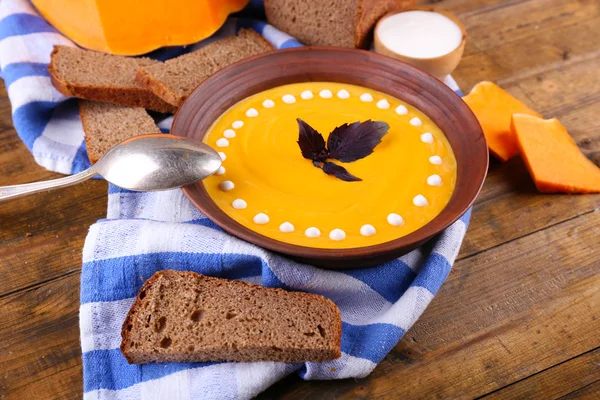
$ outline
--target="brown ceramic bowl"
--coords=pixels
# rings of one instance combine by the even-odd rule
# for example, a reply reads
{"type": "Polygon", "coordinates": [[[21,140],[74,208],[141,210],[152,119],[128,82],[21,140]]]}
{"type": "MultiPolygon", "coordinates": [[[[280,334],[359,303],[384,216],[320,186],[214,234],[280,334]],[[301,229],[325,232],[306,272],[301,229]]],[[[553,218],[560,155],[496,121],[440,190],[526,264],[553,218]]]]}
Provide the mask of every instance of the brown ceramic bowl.
{"type": "Polygon", "coordinates": [[[182,189],[193,204],[224,230],[246,241],[307,263],[327,268],[340,269],[370,266],[398,257],[420,246],[446,228],[464,214],[472,204],[480,190],[487,172],[488,162],[488,149],[482,130],[475,117],[459,96],[437,79],[405,63],[371,52],[341,48],[305,47],[274,52],[245,60],[222,70],[203,82],[189,97],[176,114],[171,133],[177,135],[201,140],[214,122],[220,115],[237,102],[259,92],[285,84],[314,81],[324,81],[354,84],[380,91],[400,99],[418,108],[439,126],[451,144],[457,161],[457,178],[455,190],[447,206],[428,224],[414,232],[392,241],[372,246],[346,249],[321,249],[288,244],[261,235],[243,226],[232,219],[216,205],[208,195],[201,181],[182,189]]]}

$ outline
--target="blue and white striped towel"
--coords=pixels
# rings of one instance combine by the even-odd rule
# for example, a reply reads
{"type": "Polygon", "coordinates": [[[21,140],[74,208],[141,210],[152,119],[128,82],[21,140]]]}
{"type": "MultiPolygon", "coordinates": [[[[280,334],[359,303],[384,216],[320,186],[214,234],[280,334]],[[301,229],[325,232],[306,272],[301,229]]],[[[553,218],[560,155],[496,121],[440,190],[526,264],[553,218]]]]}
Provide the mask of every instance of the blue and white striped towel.
{"type": "MultiPolygon", "coordinates": [[[[89,399],[244,399],[254,396],[285,375],[295,372],[305,379],[336,379],[367,376],[397,343],[425,309],[447,276],[461,245],[470,217],[468,213],[427,245],[403,257],[374,268],[344,271],[327,271],[294,262],[226,234],[192,206],[179,190],[156,193],[135,193],[110,186],[107,218],[92,225],[84,246],[81,291],[80,321],[84,376],[84,398],[89,399]],[[319,293],[333,300],[340,309],[343,321],[342,358],[330,362],[290,364],[268,362],[254,363],[218,363],[129,365],[119,351],[121,323],[142,283],[156,271],[167,268],[194,271],[208,275],[248,281],[268,286],[319,293]]],[[[75,173],[89,166],[75,102],[59,94],[52,86],[46,69],[53,44],[74,45],[43,20],[27,0],[1,0],[0,5],[0,65],[13,109],[13,121],[18,133],[39,164],[51,170],[64,173],[75,173]]],[[[260,21],[231,19],[212,39],[233,33],[241,25],[254,27],[278,48],[299,46],[294,39],[260,21]]],[[[151,56],[162,59],[173,57],[190,49],[172,48],[154,52],[151,56]]],[[[168,130],[171,120],[158,121],[160,128],[168,130]]],[[[449,77],[446,83],[458,91],[454,82],[449,77]]],[[[252,6],[261,8],[261,1],[252,1],[252,6]]],[[[207,40],[190,48],[206,45],[207,40]]]]}

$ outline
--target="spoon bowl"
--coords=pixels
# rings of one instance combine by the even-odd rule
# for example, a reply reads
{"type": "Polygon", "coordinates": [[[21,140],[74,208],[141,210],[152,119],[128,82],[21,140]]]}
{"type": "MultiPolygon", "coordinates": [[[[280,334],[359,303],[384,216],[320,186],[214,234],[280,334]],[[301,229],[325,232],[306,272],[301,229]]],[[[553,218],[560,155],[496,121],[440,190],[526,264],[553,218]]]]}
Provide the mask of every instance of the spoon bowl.
{"type": "Polygon", "coordinates": [[[82,182],[96,175],[102,176],[109,182],[122,188],[134,191],[158,191],[182,187],[203,179],[215,173],[222,164],[221,158],[217,152],[207,145],[200,141],[166,134],[139,135],[121,143],[110,150],[93,165],[88,169],[77,174],[58,179],[19,185],[0,187],[0,201],[20,197],[25,195],[72,185],[82,182]]]}
{"type": "Polygon", "coordinates": [[[171,135],[157,134],[139,136],[126,140],[106,153],[93,167],[99,175],[103,176],[107,181],[122,188],[137,191],[160,191],[184,186],[203,179],[215,173],[221,165],[222,161],[217,152],[202,142],[171,135]]]}

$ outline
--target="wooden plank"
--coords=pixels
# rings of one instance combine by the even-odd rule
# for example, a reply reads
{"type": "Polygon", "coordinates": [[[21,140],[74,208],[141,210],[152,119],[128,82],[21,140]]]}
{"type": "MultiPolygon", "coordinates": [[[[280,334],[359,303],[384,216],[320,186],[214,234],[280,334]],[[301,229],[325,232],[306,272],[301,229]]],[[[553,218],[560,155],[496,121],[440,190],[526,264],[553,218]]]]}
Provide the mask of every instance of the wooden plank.
{"type": "Polygon", "coordinates": [[[482,8],[479,7],[457,14],[468,29],[467,32],[473,48],[479,51],[486,51],[501,44],[517,42],[533,37],[540,37],[551,31],[586,21],[600,16],[600,7],[596,1],[582,0],[558,1],[552,0],[518,1],[507,1],[482,8]]]}
{"type": "MultiPolygon", "coordinates": [[[[8,129],[12,129],[11,107],[10,102],[7,97],[5,97],[0,92],[0,132],[8,129]]],[[[3,87],[3,82],[2,85],[3,87]]]]}
{"type": "MultiPolygon", "coordinates": [[[[22,198],[0,203],[0,258],[3,262],[2,278],[0,282],[0,296],[37,284],[80,269],[81,265],[81,251],[88,228],[93,223],[106,215],[107,182],[95,180],[86,182],[69,188],[33,195],[22,198]]],[[[36,164],[33,158],[12,127],[10,107],[3,84],[0,84],[0,163],[0,185],[9,185],[58,178],[62,175],[47,170],[36,164]]]]}
{"type": "Polygon", "coordinates": [[[82,379],[81,356],[79,345],[78,312],[79,302],[79,274],[72,274],[47,284],[0,299],[0,372],[0,398],[17,400],[45,398],[52,399],[80,399],[82,395],[82,379]]]}
{"type": "Polygon", "coordinates": [[[597,78],[600,67],[600,57],[596,57],[585,62],[568,65],[551,70],[539,75],[519,81],[518,85],[533,104],[535,109],[547,117],[551,117],[559,113],[565,113],[585,105],[597,102],[600,97],[600,82],[597,78]]]}
{"type": "Polygon", "coordinates": [[[37,165],[34,160],[32,155],[18,136],[16,132],[11,125],[10,129],[0,130],[0,185],[8,185],[32,182],[39,180],[57,178],[63,175],[51,172],[37,165]]]}
{"type": "Polygon", "coordinates": [[[547,302],[553,302],[560,299],[576,297],[577,293],[572,293],[574,286],[588,282],[600,282],[600,264],[597,246],[600,235],[600,209],[466,259],[457,262],[441,290],[421,320],[413,327],[411,334],[419,338],[419,349],[423,352],[430,351],[454,341],[460,341],[471,332],[490,328],[495,324],[501,324],[522,314],[529,315],[547,302]]]}
{"type": "Polygon", "coordinates": [[[522,40],[511,42],[501,42],[495,47],[484,52],[471,49],[468,45],[458,70],[454,75],[461,86],[467,93],[473,85],[483,80],[490,80],[504,86],[517,82],[528,77],[534,77],[557,68],[588,61],[594,58],[600,57],[600,52],[595,42],[587,39],[591,37],[598,37],[600,33],[600,17],[575,25],[571,25],[541,32],[522,40]]]}
{"type": "Polygon", "coordinates": [[[564,396],[583,388],[600,380],[600,347],[587,353],[543,371],[530,377],[505,387],[497,391],[483,397],[486,400],[493,400],[500,399],[504,400],[513,399],[544,400],[564,396]]]}
{"type": "MultiPolygon", "coordinates": [[[[449,278],[424,314],[405,337],[368,378],[358,381],[346,381],[336,385],[301,384],[292,378],[277,387],[290,388],[283,398],[303,397],[342,398],[364,397],[383,398],[436,398],[473,397],[486,394],[600,346],[600,268],[597,245],[600,237],[600,210],[525,237],[459,262],[455,266],[449,278]]],[[[269,390],[265,396],[273,396],[269,390]]]]}
{"type": "MultiPolygon", "coordinates": [[[[477,203],[474,207],[471,223],[460,252],[460,259],[526,235],[546,228],[555,224],[587,213],[600,207],[600,195],[580,196],[558,195],[544,195],[537,193],[533,183],[528,181],[522,191],[502,194],[490,201],[477,203]]],[[[521,171],[523,175],[528,177],[526,169],[522,166],[521,171]]]]}
{"type": "MultiPolygon", "coordinates": [[[[81,268],[81,251],[88,228],[93,223],[106,215],[107,184],[103,181],[96,181],[87,182],[68,188],[29,196],[0,203],[0,258],[3,262],[2,278],[0,282],[0,296],[65,274],[81,268]]],[[[46,170],[35,163],[31,155],[17,136],[13,129],[0,132],[0,185],[7,185],[61,177],[61,175],[46,170]]]]}
{"type": "Polygon", "coordinates": [[[560,398],[560,400],[597,400],[600,396],[600,380],[560,398]]]}
{"type": "Polygon", "coordinates": [[[6,202],[0,203],[0,219],[2,226],[0,233],[0,257],[3,271],[0,283],[0,297],[8,293],[55,278],[69,272],[78,271],[81,267],[81,251],[89,226],[106,215],[106,183],[99,181],[89,181],[73,187],[55,191],[42,193],[6,202]]]}

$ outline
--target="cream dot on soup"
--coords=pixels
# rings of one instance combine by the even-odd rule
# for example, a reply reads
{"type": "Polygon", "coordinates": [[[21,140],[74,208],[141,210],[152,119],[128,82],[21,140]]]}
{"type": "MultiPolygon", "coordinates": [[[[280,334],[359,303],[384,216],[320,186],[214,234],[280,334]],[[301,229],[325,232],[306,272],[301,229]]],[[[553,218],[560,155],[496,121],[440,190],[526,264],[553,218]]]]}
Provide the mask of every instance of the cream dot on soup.
{"type": "Polygon", "coordinates": [[[372,102],[374,100],[373,96],[369,93],[365,93],[360,96],[360,100],[364,102],[372,102]]]}
{"type": "Polygon", "coordinates": [[[427,180],[428,185],[433,186],[441,186],[442,184],[442,179],[439,175],[435,174],[428,177],[427,180]]]}
{"type": "Polygon", "coordinates": [[[266,108],[273,108],[275,105],[274,101],[269,99],[267,99],[263,101],[262,105],[266,108]]]}
{"type": "Polygon", "coordinates": [[[390,225],[395,226],[399,226],[403,224],[404,222],[403,218],[399,215],[395,213],[391,213],[387,216],[387,220],[390,225]]]}
{"type": "Polygon", "coordinates": [[[331,91],[327,89],[323,89],[325,90],[320,91],[319,96],[325,99],[333,98],[331,97],[333,96],[331,91]]]}
{"type": "Polygon", "coordinates": [[[320,236],[321,234],[319,229],[315,227],[310,227],[305,230],[305,235],[310,238],[316,238],[320,236]]]}
{"type": "Polygon", "coordinates": [[[256,117],[260,114],[258,112],[255,108],[251,108],[246,111],[246,116],[251,118],[256,117]]]}
{"type": "Polygon", "coordinates": [[[244,126],[244,122],[240,120],[237,120],[232,123],[232,127],[235,129],[239,129],[243,127],[244,126]]]}
{"type": "Polygon", "coordinates": [[[235,199],[232,203],[233,208],[241,210],[247,208],[247,203],[245,200],[241,199],[235,199]]]}
{"type": "Polygon", "coordinates": [[[282,97],[282,101],[287,104],[292,104],[296,102],[296,100],[294,96],[290,94],[287,94],[282,97]]]}
{"type": "Polygon", "coordinates": [[[228,180],[226,181],[224,181],[219,184],[219,188],[223,191],[228,191],[232,190],[235,186],[233,182],[228,180]]]}
{"type": "Polygon", "coordinates": [[[329,235],[330,239],[337,241],[343,240],[346,238],[346,234],[343,230],[339,229],[336,228],[331,231],[329,235]]]}
{"type": "Polygon", "coordinates": [[[432,134],[428,132],[421,134],[421,141],[425,143],[430,144],[434,142],[434,139],[432,134]]]}
{"type": "Polygon", "coordinates": [[[224,175],[226,171],[226,169],[222,166],[221,165],[215,173],[217,175],[224,175]]]}
{"type": "Polygon", "coordinates": [[[419,194],[420,195],[415,196],[413,200],[413,204],[416,206],[420,207],[424,207],[428,205],[428,201],[423,195],[419,194]]]}
{"type": "Polygon", "coordinates": [[[383,99],[376,103],[377,107],[381,109],[388,109],[390,106],[389,102],[387,100],[383,99]]]}
{"type": "Polygon", "coordinates": [[[369,236],[374,236],[372,235],[376,234],[376,230],[374,226],[369,224],[364,224],[366,225],[361,226],[360,231],[361,235],[368,237],[369,236]]]}
{"type": "Polygon", "coordinates": [[[307,90],[306,90],[301,93],[301,98],[305,100],[308,100],[313,98],[313,93],[311,91],[307,90]]]}
{"type": "Polygon", "coordinates": [[[350,97],[350,93],[347,90],[343,89],[339,91],[338,90],[337,96],[341,99],[348,99],[350,97]]]}
{"type": "Polygon", "coordinates": [[[259,213],[255,215],[253,221],[257,224],[266,224],[271,221],[270,220],[269,216],[264,213],[259,213]]]}
{"type": "Polygon", "coordinates": [[[281,232],[288,233],[292,232],[295,230],[294,225],[289,222],[285,222],[281,224],[279,228],[281,232]]]}
{"type": "Polygon", "coordinates": [[[217,140],[216,145],[219,147],[225,147],[229,146],[229,141],[225,138],[221,138],[217,140]]]}
{"type": "Polygon", "coordinates": [[[413,117],[409,122],[412,126],[416,126],[417,127],[422,125],[422,123],[421,119],[417,117],[413,117]]]}
{"type": "Polygon", "coordinates": [[[396,107],[395,112],[399,115],[404,115],[408,114],[408,110],[406,106],[402,105],[400,105],[396,107]]]}
{"type": "Polygon", "coordinates": [[[441,165],[443,161],[441,157],[437,155],[434,155],[429,158],[430,163],[436,165],[441,165]]]}
{"type": "Polygon", "coordinates": [[[234,130],[232,129],[226,129],[224,132],[224,137],[227,138],[232,138],[236,137],[236,134],[234,130]]]}

